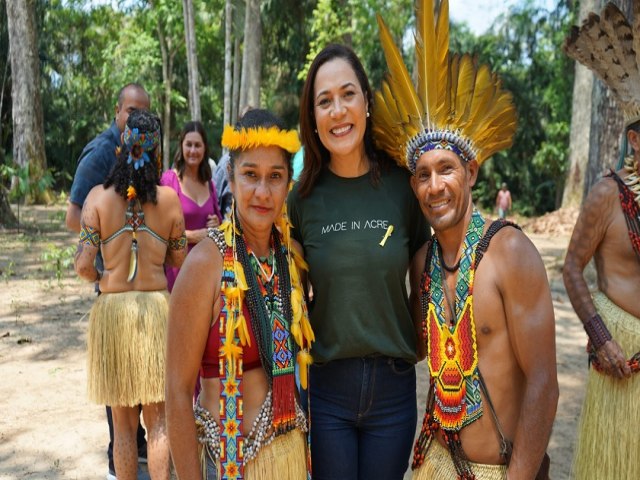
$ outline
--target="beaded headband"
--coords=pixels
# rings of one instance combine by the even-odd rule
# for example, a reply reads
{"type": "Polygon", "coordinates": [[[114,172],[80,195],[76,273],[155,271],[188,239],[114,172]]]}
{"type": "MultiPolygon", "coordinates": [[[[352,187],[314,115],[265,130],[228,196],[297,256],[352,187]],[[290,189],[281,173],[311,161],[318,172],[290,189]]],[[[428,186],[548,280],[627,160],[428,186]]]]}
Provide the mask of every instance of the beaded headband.
{"type": "Polygon", "coordinates": [[[267,128],[262,127],[254,128],[244,128],[237,130],[228,124],[224,129],[222,137],[221,145],[230,150],[244,150],[261,147],[277,146],[288,152],[293,154],[299,150],[301,146],[296,130],[282,130],[275,126],[267,128]]]}
{"type": "Polygon", "coordinates": [[[418,0],[416,10],[416,30],[415,41],[417,85],[413,84],[411,76],[389,30],[381,16],[377,17],[380,30],[380,37],[388,69],[388,73],[381,89],[376,92],[373,113],[373,131],[377,146],[387,152],[398,164],[415,174],[416,162],[424,152],[436,149],[445,149],[455,152],[465,163],[474,160],[481,164],[494,153],[511,146],[516,129],[517,117],[511,94],[503,89],[499,78],[485,65],[478,65],[476,59],[468,54],[461,55],[449,53],[449,13],[448,0],[441,0],[438,9],[434,8],[435,0],[418,0]]]}
{"type": "Polygon", "coordinates": [[[476,158],[476,153],[470,140],[459,135],[458,133],[446,130],[424,130],[409,141],[408,153],[413,152],[412,157],[407,159],[409,168],[411,172],[415,173],[416,165],[418,160],[421,155],[429,151],[442,149],[451,151],[460,157],[463,161],[468,162],[476,158]]]}
{"type": "Polygon", "coordinates": [[[152,132],[140,132],[138,128],[130,129],[127,124],[124,130],[123,139],[123,143],[128,147],[129,153],[127,164],[133,164],[136,171],[146,163],[151,162],[147,152],[152,151],[160,144],[161,138],[160,130],[156,130],[152,132]]]}

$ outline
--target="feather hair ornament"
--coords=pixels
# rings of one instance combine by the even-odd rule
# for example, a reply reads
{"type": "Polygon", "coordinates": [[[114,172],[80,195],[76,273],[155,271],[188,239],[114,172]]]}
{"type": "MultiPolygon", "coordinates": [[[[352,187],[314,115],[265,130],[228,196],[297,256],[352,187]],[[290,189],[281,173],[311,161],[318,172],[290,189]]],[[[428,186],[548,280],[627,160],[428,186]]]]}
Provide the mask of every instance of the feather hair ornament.
{"type": "Polygon", "coordinates": [[[591,12],[580,27],[573,26],[562,48],[568,56],[584,65],[595,73],[611,90],[622,110],[626,127],[640,120],[640,72],[638,67],[640,63],[640,2],[633,1],[633,25],[630,24],[617,6],[610,2],[606,4],[599,15],[591,12]]]}
{"type": "Polygon", "coordinates": [[[449,52],[449,11],[448,0],[442,0],[438,9],[434,8],[434,0],[418,0],[416,10],[416,26],[415,43],[417,78],[417,88],[415,88],[401,55],[382,17],[377,15],[381,42],[389,71],[380,90],[376,92],[373,113],[374,136],[378,147],[384,150],[400,165],[415,173],[416,162],[422,153],[434,149],[450,149],[466,161],[476,160],[479,164],[498,151],[511,146],[517,125],[517,116],[510,92],[502,90],[500,79],[485,65],[478,65],[477,60],[469,55],[454,55],[449,52]]]}

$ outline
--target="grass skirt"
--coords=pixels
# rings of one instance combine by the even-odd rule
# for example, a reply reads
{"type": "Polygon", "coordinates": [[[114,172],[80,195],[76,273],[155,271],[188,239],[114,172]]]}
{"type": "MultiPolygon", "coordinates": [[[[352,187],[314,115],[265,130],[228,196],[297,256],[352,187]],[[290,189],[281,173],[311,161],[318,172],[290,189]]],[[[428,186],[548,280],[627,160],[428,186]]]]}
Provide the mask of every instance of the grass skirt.
{"type": "MultiPolygon", "coordinates": [[[[307,480],[307,454],[305,433],[298,429],[294,429],[288,433],[278,436],[268,445],[261,448],[256,458],[246,463],[244,479],[249,480],[307,480]]],[[[207,480],[221,479],[220,470],[212,463],[211,457],[208,458],[209,464],[207,480]],[[213,474],[213,469],[217,470],[217,474],[213,474]]]]}
{"type": "MultiPolygon", "coordinates": [[[[444,447],[434,438],[426,454],[424,462],[420,467],[413,471],[412,480],[453,480],[459,478],[448,450],[444,447]]],[[[506,479],[506,471],[507,467],[504,465],[492,465],[469,462],[471,469],[477,480],[502,480],[506,479]]]]}
{"type": "Polygon", "coordinates": [[[98,297],[91,310],[88,334],[88,396],[91,402],[113,406],[132,407],[141,404],[150,404],[164,401],[165,354],[168,307],[168,293],[164,291],[145,292],[133,291],[120,293],[104,293],[98,297]]]}
{"type": "MultiPolygon", "coordinates": [[[[637,453],[638,445],[638,425],[640,425],[640,377],[638,372],[628,379],[621,380],[601,374],[590,368],[588,374],[587,387],[578,430],[578,439],[574,456],[572,479],[640,479],[640,457],[637,453]]],[[[627,358],[640,350],[640,320],[621,309],[600,292],[596,292],[593,296],[595,306],[614,338],[620,345],[627,358]]]]}

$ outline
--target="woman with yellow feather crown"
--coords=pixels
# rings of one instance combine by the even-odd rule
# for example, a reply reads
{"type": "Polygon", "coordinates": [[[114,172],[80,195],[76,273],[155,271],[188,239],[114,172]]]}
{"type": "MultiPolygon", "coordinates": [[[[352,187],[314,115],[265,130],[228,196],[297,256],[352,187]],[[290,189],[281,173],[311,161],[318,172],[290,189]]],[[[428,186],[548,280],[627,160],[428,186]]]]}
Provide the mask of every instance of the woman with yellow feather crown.
{"type": "Polygon", "coordinates": [[[448,0],[442,0],[436,10],[433,0],[423,0],[418,3],[416,19],[417,90],[382,19],[378,17],[389,74],[377,95],[373,114],[377,144],[412,173],[411,184],[423,212],[434,231],[434,238],[415,255],[412,283],[420,285],[421,306],[415,312],[423,326],[423,352],[427,357],[430,379],[426,413],[414,451],[414,479],[460,479],[547,478],[549,461],[545,453],[558,399],[553,308],[544,265],[535,247],[515,225],[502,219],[489,224],[475,208],[470,194],[481,164],[494,153],[511,145],[516,128],[516,113],[511,94],[503,90],[498,76],[469,56],[449,53],[448,0]]]}
{"type": "Polygon", "coordinates": [[[302,287],[301,269],[306,268],[299,245],[290,236],[290,227],[283,208],[292,175],[291,157],[300,147],[297,132],[285,129],[282,120],[266,110],[255,109],[247,112],[233,127],[227,126],[223,132],[222,146],[229,149],[230,157],[228,172],[233,201],[229,220],[216,229],[209,229],[208,237],[195,246],[181,270],[171,295],[167,358],[167,425],[174,464],[180,478],[213,480],[230,479],[251,479],[306,480],[308,475],[307,422],[299,403],[295,379],[295,367],[299,366],[301,387],[306,388],[310,344],[315,339],[309,323],[302,287]],[[201,391],[193,406],[192,397],[198,374],[201,381],[201,391]]]}

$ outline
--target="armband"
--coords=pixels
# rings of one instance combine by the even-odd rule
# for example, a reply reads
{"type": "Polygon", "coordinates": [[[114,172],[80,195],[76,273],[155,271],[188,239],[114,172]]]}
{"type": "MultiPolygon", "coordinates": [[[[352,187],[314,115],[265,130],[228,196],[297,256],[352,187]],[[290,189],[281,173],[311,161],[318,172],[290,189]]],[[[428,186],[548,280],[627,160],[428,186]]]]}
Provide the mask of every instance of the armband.
{"type": "Polygon", "coordinates": [[[101,242],[100,237],[100,232],[95,228],[82,224],[79,236],[79,242],[85,245],[95,247],[99,247],[101,242]]]}
{"type": "Polygon", "coordinates": [[[610,333],[599,314],[596,313],[588,320],[583,325],[585,330],[594,348],[597,350],[601,347],[608,341],[612,339],[612,337],[610,333]]]}
{"type": "Polygon", "coordinates": [[[186,234],[183,232],[181,236],[178,238],[169,238],[168,243],[168,248],[171,250],[181,250],[187,247],[187,241],[186,234]]]}

